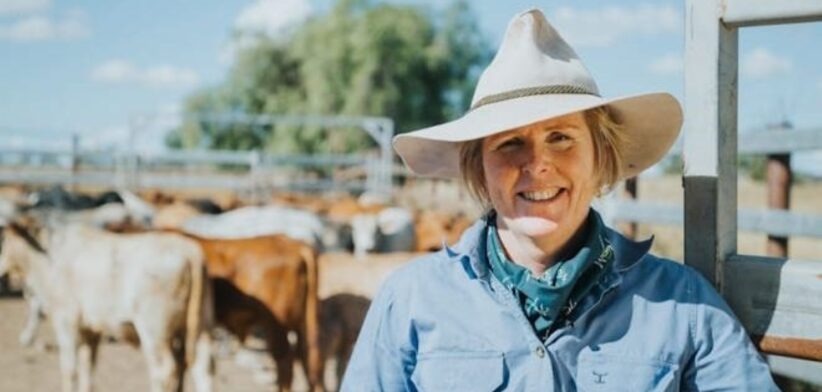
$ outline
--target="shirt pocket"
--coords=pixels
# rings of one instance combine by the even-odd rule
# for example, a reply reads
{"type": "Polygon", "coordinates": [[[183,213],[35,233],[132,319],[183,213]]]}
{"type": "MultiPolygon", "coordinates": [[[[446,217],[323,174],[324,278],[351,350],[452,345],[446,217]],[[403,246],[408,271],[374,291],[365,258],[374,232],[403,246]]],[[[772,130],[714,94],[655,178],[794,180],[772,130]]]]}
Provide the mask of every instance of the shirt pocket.
{"type": "Polygon", "coordinates": [[[433,353],[419,356],[411,378],[414,385],[420,392],[461,391],[492,391],[499,390],[504,381],[504,361],[503,354],[498,352],[455,352],[453,353],[433,353]]]}
{"type": "Polygon", "coordinates": [[[611,356],[604,356],[598,355],[582,359],[578,362],[576,379],[577,387],[580,392],[617,391],[654,391],[674,392],[679,390],[677,365],[660,361],[611,356]]]}

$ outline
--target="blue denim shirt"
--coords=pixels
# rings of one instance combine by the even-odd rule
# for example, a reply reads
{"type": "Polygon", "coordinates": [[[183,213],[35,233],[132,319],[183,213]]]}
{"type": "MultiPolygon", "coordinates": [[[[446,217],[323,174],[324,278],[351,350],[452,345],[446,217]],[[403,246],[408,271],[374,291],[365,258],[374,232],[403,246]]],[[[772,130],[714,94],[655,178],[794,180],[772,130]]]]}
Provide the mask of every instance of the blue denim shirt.
{"type": "Polygon", "coordinates": [[[668,391],[778,391],[767,366],[734,315],[712,286],[690,267],[647,254],[651,241],[635,243],[608,229],[616,255],[598,289],[582,299],[568,322],[555,329],[543,343],[538,339],[515,298],[497,281],[480,251],[484,223],[480,220],[464,234],[457,247],[422,257],[398,269],[386,280],[370,307],[342,383],[342,391],[668,391]]]}

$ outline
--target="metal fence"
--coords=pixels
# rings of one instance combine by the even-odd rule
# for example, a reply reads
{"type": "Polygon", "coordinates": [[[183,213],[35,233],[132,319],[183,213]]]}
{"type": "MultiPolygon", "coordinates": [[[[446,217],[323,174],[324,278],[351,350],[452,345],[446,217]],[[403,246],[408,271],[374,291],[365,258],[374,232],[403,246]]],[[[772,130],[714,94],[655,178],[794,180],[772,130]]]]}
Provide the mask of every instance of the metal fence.
{"type": "MultiPolygon", "coordinates": [[[[326,127],[356,127],[364,130],[376,141],[377,149],[362,154],[330,155],[284,155],[266,154],[258,151],[182,150],[156,152],[138,151],[132,148],[120,150],[82,148],[79,138],[74,136],[69,148],[45,148],[33,143],[24,146],[0,147],[0,183],[41,185],[62,184],[137,189],[145,188],[160,189],[215,189],[230,190],[247,195],[263,195],[275,190],[302,191],[339,190],[382,193],[390,192],[393,157],[390,144],[394,132],[392,120],[386,118],[364,117],[286,116],[229,114],[202,114],[194,117],[199,122],[250,123],[257,125],[310,125],[326,127]]],[[[157,121],[160,115],[148,116],[144,115],[131,122],[129,141],[152,121],[157,121]]]]}

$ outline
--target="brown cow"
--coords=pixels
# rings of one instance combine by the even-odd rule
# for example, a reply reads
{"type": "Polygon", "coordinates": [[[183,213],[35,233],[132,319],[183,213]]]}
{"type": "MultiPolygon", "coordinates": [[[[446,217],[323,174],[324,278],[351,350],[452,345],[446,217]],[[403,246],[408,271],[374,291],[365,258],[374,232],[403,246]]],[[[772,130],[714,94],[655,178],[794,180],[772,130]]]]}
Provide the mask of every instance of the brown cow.
{"type": "Polygon", "coordinates": [[[336,360],[336,381],[339,386],[346,368],[371,301],[364,296],[346,293],[340,293],[324,299],[320,303],[320,313],[321,335],[320,340],[323,356],[326,361],[332,359],[336,360]]]}
{"type": "Polygon", "coordinates": [[[243,239],[208,239],[186,234],[200,244],[204,252],[209,273],[214,283],[216,321],[242,340],[256,327],[262,326],[267,347],[276,364],[278,385],[281,391],[290,391],[293,375],[294,352],[287,338],[288,331],[297,333],[297,348],[303,362],[310,388],[314,390],[322,390],[323,365],[319,348],[318,291],[318,273],[316,252],[311,246],[283,235],[274,235],[243,239]]]}
{"type": "Polygon", "coordinates": [[[436,251],[442,248],[443,241],[452,246],[458,241],[464,231],[471,226],[472,222],[468,217],[463,214],[450,214],[439,211],[421,211],[415,218],[414,226],[416,242],[415,251],[420,252],[427,252],[436,251]]]}

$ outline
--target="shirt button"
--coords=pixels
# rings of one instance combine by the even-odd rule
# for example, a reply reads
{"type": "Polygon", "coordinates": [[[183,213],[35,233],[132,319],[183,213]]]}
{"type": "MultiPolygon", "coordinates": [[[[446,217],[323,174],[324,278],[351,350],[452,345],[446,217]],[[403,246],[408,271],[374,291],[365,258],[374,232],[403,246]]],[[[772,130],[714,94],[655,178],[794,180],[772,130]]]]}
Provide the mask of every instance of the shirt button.
{"type": "Polygon", "coordinates": [[[545,349],[541,346],[535,349],[534,353],[537,357],[542,358],[545,356],[545,349]]]}

